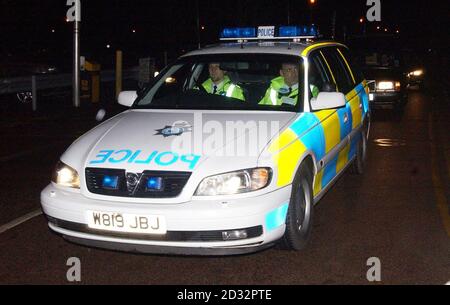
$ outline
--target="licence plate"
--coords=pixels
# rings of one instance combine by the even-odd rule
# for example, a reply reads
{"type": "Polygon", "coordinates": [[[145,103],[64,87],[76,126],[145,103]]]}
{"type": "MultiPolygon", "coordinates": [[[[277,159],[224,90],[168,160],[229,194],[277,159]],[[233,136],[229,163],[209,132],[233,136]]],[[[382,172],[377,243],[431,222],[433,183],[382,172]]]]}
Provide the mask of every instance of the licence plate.
{"type": "Polygon", "coordinates": [[[369,99],[370,101],[374,101],[374,94],[370,93],[372,94],[369,94],[369,99]]]}
{"type": "Polygon", "coordinates": [[[88,211],[87,216],[89,228],[98,230],[107,231],[128,233],[147,234],[163,235],[167,233],[166,222],[164,217],[160,216],[139,215],[105,212],[88,211]]]}

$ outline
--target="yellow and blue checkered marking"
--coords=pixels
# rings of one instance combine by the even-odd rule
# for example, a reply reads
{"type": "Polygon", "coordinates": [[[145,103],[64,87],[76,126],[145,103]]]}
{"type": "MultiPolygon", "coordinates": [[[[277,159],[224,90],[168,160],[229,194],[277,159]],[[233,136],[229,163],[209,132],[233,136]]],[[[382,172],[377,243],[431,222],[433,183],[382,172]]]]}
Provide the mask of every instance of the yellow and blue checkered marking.
{"type": "MultiPolygon", "coordinates": [[[[272,144],[268,150],[273,154],[273,159],[278,169],[278,179],[277,183],[278,187],[283,187],[292,183],[301,158],[309,151],[312,153],[314,158],[317,162],[324,159],[330,152],[354,130],[360,127],[369,110],[369,101],[366,88],[367,84],[364,82],[356,86],[347,96],[348,102],[346,108],[335,110],[326,110],[313,113],[304,113],[299,116],[297,120],[278,137],[272,144]]],[[[360,137],[356,136],[327,164],[322,168],[319,172],[315,173],[314,188],[314,195],[319,194],[348,163],[356,154],[356,150],[360,137]]]]}
{"type": "Polygon", "coordinates": [[[282,206],[271,212],[266,216],[266,227],[267,231],[272,231],[285,224],[286,222],[286,218],[288,213],[289,203],[287,203],[282,206]]]}

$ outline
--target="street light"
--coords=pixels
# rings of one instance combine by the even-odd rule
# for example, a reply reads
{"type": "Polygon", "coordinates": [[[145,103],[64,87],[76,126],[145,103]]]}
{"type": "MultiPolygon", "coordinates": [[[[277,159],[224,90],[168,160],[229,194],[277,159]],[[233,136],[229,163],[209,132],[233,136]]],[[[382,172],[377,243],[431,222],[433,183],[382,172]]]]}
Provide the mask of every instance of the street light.
{"type": "Polygon", "coordinates": [[[362,26],[362,31],[363,35],[366,35],[366,28],[367,24],[365,22],[365,18],[363,17],[362,16],[359,20],[359,22],[362,26]]]}

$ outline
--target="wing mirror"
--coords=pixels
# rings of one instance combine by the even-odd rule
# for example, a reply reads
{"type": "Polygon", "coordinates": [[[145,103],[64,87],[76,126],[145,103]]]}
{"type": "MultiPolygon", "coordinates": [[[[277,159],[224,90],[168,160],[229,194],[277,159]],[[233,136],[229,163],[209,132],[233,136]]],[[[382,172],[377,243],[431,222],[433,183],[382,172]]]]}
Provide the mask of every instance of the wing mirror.
{"type": "Polygon", "coordinates": [[[337,92],[320,92],[317,98],[312,98],[311,101],[311,106],[313,111],[316,111],[330,109],[334,109],[341,108],[346,106],[346,99],[343,93],[337,92]]]}
{"type": "Polygon", "coordinates": [[[138,91],[124,91],[119,94],[118,103],[123,106],[127,107],[131,107],[134,103],[138,97],[137,92],[138,91]]]}

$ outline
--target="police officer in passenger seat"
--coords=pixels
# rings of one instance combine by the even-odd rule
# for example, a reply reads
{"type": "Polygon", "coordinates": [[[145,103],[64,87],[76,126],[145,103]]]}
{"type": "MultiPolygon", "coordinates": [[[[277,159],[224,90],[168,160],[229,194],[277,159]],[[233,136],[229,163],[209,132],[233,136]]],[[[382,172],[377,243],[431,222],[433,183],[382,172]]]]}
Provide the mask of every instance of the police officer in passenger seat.
{"type": "Polygon", "coordinates": [[[213,94],[218,95],[229,97],[245,101],[243,90],[237,85],[232,83],[231,79],[226,75],[226,72],[220,69],[220,63],[210,63],[209,66],[209,72],[210,78],[203,83],[202,85],[209,94],[213,94]]]}
{"type": "MultiPolygon", "coordinates": [[[[270,88],[266,92],[265,96],[259,104],[262,105],[267,105],[280,106],[283,104],[296,106],[297,102],[299,93],[299,74],[298,65],[294,63],[286,63],[281,66],[280,72],[280,76],[272,80],[270,88]]],[[[311,86],[311,90],[313,97],[317,97],[318,93],[318,88],[315,86],[311,86]]]]}

